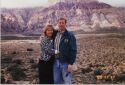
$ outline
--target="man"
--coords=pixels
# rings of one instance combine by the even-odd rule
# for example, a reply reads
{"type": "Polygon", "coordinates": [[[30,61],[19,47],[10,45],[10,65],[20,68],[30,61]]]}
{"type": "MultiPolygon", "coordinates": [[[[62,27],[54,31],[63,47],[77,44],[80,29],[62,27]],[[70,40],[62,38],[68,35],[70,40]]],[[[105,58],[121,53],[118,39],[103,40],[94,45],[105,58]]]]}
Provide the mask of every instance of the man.
{"type": "Polygon", "coordinates": [[[75,62],[77,50],[76,41],[76,39],[74,35],[66,29],[66,25],[67,21],[65,18],[60,18],[58,21],[59,30],[55,33],[56,35],[54,43],[54,49],[56,49],[56,52],[54,66],[54,83],[56,84],[60,84],[62,83],[67,84],[71,84],[72,74],[73,67],[73,63],[75,62]]]}

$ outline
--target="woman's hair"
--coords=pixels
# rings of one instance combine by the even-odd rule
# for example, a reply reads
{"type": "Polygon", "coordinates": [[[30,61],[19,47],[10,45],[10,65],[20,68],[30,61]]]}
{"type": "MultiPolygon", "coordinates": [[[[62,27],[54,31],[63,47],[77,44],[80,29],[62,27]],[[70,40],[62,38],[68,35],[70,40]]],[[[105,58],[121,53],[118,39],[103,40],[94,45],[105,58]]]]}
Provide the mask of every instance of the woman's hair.
{"type": "Polygon", "coordinates": [[[54,28],[53,25],[48,25],[46,26],[45,27],[43,30],[45,36],[47,36],[46,33],[47,30],[51,28],[54,32],[54,28]]]}

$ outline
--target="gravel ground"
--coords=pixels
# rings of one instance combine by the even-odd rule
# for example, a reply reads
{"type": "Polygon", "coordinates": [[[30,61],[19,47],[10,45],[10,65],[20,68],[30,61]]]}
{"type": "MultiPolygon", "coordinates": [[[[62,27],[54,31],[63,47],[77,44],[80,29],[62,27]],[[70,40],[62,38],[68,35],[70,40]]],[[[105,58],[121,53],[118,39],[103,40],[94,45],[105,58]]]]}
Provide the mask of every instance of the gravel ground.
{"type": "MultiPolygon", "coordinates": [[[[117,34],[82,34],[80,35],[76,35],[77,39],[77,44],[78,50],[77,57],[76,61],[78,68],[77,70],[73,72],[73,81],[72,79],[73,84],[103,84],[107,83],[114,84],[114,83],[119,84],[125,84],[125,35],[117,34]]],[[[34,84],[38,83],[38,69],[37,67],[38,59],[40,51],[39,41],[37,40],[2,40],[1,43],[1,68],[2,76],[1,74],[2,83],[11,83],[20,84],[18,83],[27,84],[34,84]],[[13,75],[15,71],[16,70],[11,68],[13,67],[16,68],[16,66],[22,70],[19,71],[21,71],[25,74],[24,78],[23,76],[13,75]],[[20,79],[15,79],[15,77],[17,77],[20,79]]]]}

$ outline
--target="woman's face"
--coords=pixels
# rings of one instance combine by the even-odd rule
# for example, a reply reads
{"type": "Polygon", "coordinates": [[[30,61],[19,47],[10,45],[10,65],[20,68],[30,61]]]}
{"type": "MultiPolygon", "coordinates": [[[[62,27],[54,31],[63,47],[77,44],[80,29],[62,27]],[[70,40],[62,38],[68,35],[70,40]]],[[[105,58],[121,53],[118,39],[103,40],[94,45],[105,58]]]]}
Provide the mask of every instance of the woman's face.
{"type": "Polygon", "coordinates": [[[46,31],[46,36],[51,37],[52,37],[53,33],[53,29],[52,28],[48,28],[46,31]]]}

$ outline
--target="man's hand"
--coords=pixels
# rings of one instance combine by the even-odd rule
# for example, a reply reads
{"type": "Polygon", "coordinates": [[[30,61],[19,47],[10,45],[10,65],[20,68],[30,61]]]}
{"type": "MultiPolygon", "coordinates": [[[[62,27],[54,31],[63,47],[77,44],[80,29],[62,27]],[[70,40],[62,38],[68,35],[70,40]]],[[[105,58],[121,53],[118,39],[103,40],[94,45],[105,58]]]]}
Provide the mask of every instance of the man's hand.
{"type": "Polygon", "coordinates": [[[73,70],[73,65],[69,64],[68,67],[68,72],[72,72],[73,70]]]}

